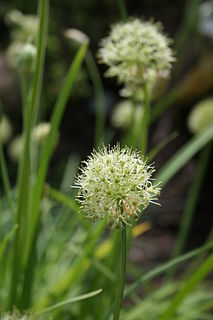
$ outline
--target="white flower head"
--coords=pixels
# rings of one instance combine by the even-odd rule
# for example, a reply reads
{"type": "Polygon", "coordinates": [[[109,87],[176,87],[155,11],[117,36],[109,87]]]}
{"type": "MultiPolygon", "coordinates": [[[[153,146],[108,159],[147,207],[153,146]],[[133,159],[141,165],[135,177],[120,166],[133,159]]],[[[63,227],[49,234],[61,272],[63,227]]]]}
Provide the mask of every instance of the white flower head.
{"type": "Polygon", "coordinates": [[[146,208],[151,203],[156,203],[160,190],[159,186],[153,183],[151,177],[154,169],[151,165],[147,165],[142,155],[138,152],[128,148],[129,147],[121,148],[118,144],[112,148],[108,147],[104,147],[98,151],[94,151],[84,164],[75,182],[75,186],[79,188],[77,199],[86,215],[90,220],[103,219],[106,215],[111,228],[122,228],[124,224],[131,225],[132,219],[137,219],[140,212],[146,208]]]}
{"type": "Polygon", "coordinates": [[[101,63],[105,63],[109,67],[106,73],[106,76],[111,77],[117,77],[119,83],[124,84],[124,88],[121,93],[125,96],[129,96],[141,89],[146,84],[151,85],[152,86],[160,73],[167,73],[170,71],[172,62],[174,61],[174,57],[172,51],[169,46],[171,42],[161,31],[161,25],[162,24],[142,21],[139,19],[135,18],[128,21],[115,24],[111,29],[110,35],[101,41],[101,46],[98,53],[98,57],[101,63]]]}
{"type": "Polygon", "coordinates": [[[206,129],[210,126],[213,126],[213,98],[210,98],[203,100],[196,105],[195,106],[191,112],[188,119],[188,126],[191,132],[194,133],[198,133],[206,129]]]}

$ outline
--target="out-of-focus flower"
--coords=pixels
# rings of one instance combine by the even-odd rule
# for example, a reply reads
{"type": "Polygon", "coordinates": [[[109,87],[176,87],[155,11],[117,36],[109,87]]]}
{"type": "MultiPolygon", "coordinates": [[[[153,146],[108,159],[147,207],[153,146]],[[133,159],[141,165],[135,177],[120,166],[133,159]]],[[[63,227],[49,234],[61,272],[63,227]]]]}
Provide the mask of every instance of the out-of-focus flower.
{"type": "Polygon", "coordinates": [[[21,12],[21,11],[17,10],[13,10],[9,12],[8,12],[5,18],[6,23],[12,28],[12,40],[18,42],[26,43],[27,42],[34,43],[37,35],[38,27],[38,20],[37,16],[33,15],[26,15],[21,12]]]}
{"type": "Polygon", "coordinates": [[[13,10],[7,14],[5,19],[7,24],[11,27],[11,43],[8,48],[6,53],[8,62],[11,67],[15,68],[19,65],[22,65],[23,61],[25,63],[26,57],[29,63],[29,59],[33,59],[36,53],[36,48],[34,47],[37,35],[38,27],[38,20],[37,16],[31,15],[25,15],[21,12],[17,10],[13,10]]]}
{"type": "Polygon", "coordinates": [[[33,45],[29,43],[22,47],[18,54],[18,58],[17,62],[18,68],[26,74],[27,72],[27,74],[32,72],[36,56],[37,52],[37,48],[33,45]]]}
{"type": "Polygon", "coordinates": [[[125,100],[118,103],[113,111],[111,120],[112,124],[115,128],[120,128],[127,129],[131,124],[132,123],[134,125],[138,125],[141,120],[143,113],[143,107],[140,105],[136,105],[134,108],[134,106],[130,100],[125,100]]]}
{"type": "Polygon", "coordinates": [[[6,116],[2,116],[0,119],[0,143],[3,144],[7,142],[10,138],[12,134],[12,127],[9,120],[6,116]]]}
{"type": "Polygon", "coordinates": [[[211,39],[213,39],[213,2],[211,1],[205,1],[201,3],[199,9],[199,23],[198,25],[200,33],[207,37],[211,39]]]}
{"type": "Polygon", "coordinates": [[[9,146],[9,150],[8,151],[9,155],[14,162],[18,162],[20,160],[21,156],[24,146],[24,140],[22,135],[20,135],[15,137],[9,146]]]}
{"type": "Polygon", "coordinates": [[[26,313],[22,314],[17,310],[16,309],[11,312],[4,313],[0,313],[0,319],[3,320],[33,320],[32,314],[31,316],[29,313],[26,313]]]}
{"type": "Polygon", "coordinates": [[[208,127],[213,125],[213,98],[203,100],[196,105],[195,106],[191,112],[188,119],[188,126],[191,132],[194,133],[198,133],[208,128],[208,127]]]}
{"type": "Polygon", "coordinates": [[[51,127],[50,123],[44,122],[39,124],[35,127],[34,128],[32,132],[32,141],[38,143],[36,144],[41,145],[43,143],[50,131],[51,127]]]}
{"type": "Polygon", "coordinates": [[[119,83],[124,84],[124,88],[121,92],[122,95],[129,96],[133,94],[137,94],[137,91],[141,91],[145,84],[151,86],[154,84],[159,74],[168,74],[171,68],[171,65],[174,60],[173,54],[169,46],[171,42],[161,31],[162,27],[159,23],[145,22],[138,19],[130,19],[129,21],[116,24],[112,27],[111,31],[108,37],[104,38],[101,42],[101,46],[98,53],[98,57],[101,63],[105,63],[109,67],[106,73],[106,76],[111,77],[117,77],[119,83]]]}
{"type": "Polygon", "coordinates": [[[79,30],[74,28],[71,28],[64,31],[64,33],[65,38],[67,38],[69,40],[71,40],[80,44],[87,43],[89,42],[89,37],[83,32],[79,30]]]}
{"type": "Polygon", "coordinates": [[[100,219],[104,219],[106,215],[111,228],[122,228],[124,224],[130,225],[132,219],[137,219],[140,212],[146,208],[151,203],[156,203],[160,190],[159,186],[154,184],[151,177],[154,169],[151,165],[147,165],[141,154],[126,147],[122,149],[117,145],[112,148],[104,148],[98,151],[94,151],[84,164],[76,180],[75,186],[79,189],[77,199],[81,205],[81,209],[86,213],[87,217],[93,220],[100,219]]]}

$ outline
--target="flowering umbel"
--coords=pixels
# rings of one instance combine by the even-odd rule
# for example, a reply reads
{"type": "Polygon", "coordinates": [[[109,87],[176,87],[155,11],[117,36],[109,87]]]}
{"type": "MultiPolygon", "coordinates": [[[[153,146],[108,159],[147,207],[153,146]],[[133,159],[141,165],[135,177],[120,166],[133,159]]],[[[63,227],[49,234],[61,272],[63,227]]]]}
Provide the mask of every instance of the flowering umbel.
{"type": "Polygon", "coordinates": [[[130,19],[129,21],[116,24],[112,27],[109,36],[103,39],[98,54],[99,59],[101,63],[105,63],[109,68],[106,73],[106,76],[111,77],[117,77],[119,83],[124,84],[124,89],[121,93],[125,96],[129,96],[136,93],[143,88],[144,84],[153,85],[160,74],[168,74],[171,68],[171,64],[174,60],[172,52],[169,46],[171,41],[161,32],[161,26],[159,23],[145,22],[138,19],[130,19]]]}
{"type": "Polygon", "coordinates": [[[139,213],[151,203],[155,203],[160,192],[159,186],[153,183],[151,177],[154,169],[151,165],[147,165],[140,153],[126,147],[121,149],[117,144],[114,148],[104,147],[98,151],[94,151],[89,158],[85,161],[80,173],[77,178],[75,184],[79,189],[77,199],[81,206],[81,208],[91,220],[102,219],[107,215],[108,222],[111,228],[122,228],[123,224],[131,225],[131,219],[137,219],[139,213]]]}

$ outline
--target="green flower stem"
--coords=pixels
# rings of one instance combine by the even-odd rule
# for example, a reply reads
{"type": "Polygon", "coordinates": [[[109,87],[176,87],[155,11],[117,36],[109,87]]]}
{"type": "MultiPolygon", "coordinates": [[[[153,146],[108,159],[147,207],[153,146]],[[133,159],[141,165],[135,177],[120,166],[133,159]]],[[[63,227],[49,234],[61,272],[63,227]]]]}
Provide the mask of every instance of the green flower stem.
{"type": "Polygon", "coordinates": [[[24,148],[18,171],[18,193],[17,216],[17,223],[19,226],[16,233],[16,238],[14,248],[14,257],[13,268],[11,276],[10,303],[9,301],[10,308],[11,306],[19,304],[18,292],[17,288],[23,272],[23,255],[26,243],[27,232],[30,232],[29,226],[29,222],[31,218],[29,215],[29,203],[31,196],[31,185],[30,176],[31,172],[30,163],[30,142],[31,130],[38,112],[43,73],[44,58],[45,54],[47,35],[48,12],[49,6],[49,0],[40,0],[38,4],[39,12],[39,23],[37,45],[37,53],[33,81],[30,93],[25,106],[23,118],[25,122],[24,125],[24,148]]]}
{"type": "Polygon", "coordinates": [[[95,147],[99,147],[102,143],[103,138],[104,134],[105,116],[105,106],[104,95],[104,91],[101,78],[96,64],[93,56],[90,50],[88,50],[85,61],[91,79],[93,84],[95,94],[96,104],[96,118],[95,139],[95,147]]]}
{"type": "Polygon", "coordinates": [[[114,320],[119,320],[119,316],[121,307],[122,305],[124,288],[125,284],[126,274],[126,229],[125,225],[123,225],[123,229],[121,231],[121,260],[119,277],[117,291],[115,303],[114,316],[114,320]]]}
{"type": "Polygon", "coordinates": [[[3,151],[3,148],[1,142],[0,143],[0,167],[3,184],[7,201],[11,212],[12,214],[14,213],[13,200],[12,202],[11,189],[8,174],[7,168],[3,151]]]}
{"type": "Polygon", "coordinates": [[[146,155],[147,150],[148,130],[149,126],[150,110],[150,104],[149,91],[147,87],[148,86],[145,86],[144,91],[144,110],[142,118],[141,130],[139,140],[139,146],[141,150],[142,154],[146,155]]]}
{"type": "Polygon", "coordinates": [[[126,21],[128,17],[128,15],[127,10],[125,5],[124,0],[117,0],[118,5],[121,16],[123,21],[126,21]]]}

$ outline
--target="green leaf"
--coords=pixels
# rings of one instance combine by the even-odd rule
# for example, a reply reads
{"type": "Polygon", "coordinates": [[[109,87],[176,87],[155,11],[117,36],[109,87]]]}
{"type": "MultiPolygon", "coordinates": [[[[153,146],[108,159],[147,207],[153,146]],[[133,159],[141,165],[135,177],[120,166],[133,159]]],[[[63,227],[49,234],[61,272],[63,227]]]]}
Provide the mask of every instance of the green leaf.
{"type": "Polygon", "coordinates": [[[17,223],[8,233],[4,238],[0,244],[0,260],[1,262],[6,246],[13,235],[18,226],[17,223]]]}
{"type": "Polygon", "coordinates": [[[58,303],[47,308],[43,310],[36,315],[38,315],[51,311],[64,306],[72,303],[87,299],[95,296],[102,292],[102,289],[98,289],[98,290],[90,292],[86,294],[75,297],[69,299],[58,303]]]}
{"type": "Polygon", "coordinates": [[[144,275],[143,275],[125,290],[124,296],[127,297],[145,282],[146,282],[162,274],[188,260],[197,256],[203,252],[208,250],[212,248],[213,247],[213,243],[208,243],[210,244],[201,247],[174,259],[148,272],[144,275]]]}
{"type": "Polygon", "coordinates": [[[201,133],[195,136],[180,149],[163,167],[158,174],[157,173],[156,179],[161,182],[162,185],[166,185],[170,180],[188,161],[200,150],[211,140],[213,139],[213,126],[212,126],[207,129],[201,133]]]}
{"type": "Polygon", "coordinates": [[[158,320],[165,320],[172,319],[176,311],[181,304],[184,300],[194,289],[207,275],[212,269],[213,267],[213,254],[211,254],[204,262],[198,270],[185,282],[183,286],[178,292],[173,299],[170,305],[169,306],[161,316],[158,320]]]}
{"type": "Polygon", "coordinates": [[[56,137],[66,104],[70,95],[74,82],[79,71],[86,53],[88,44],[84,42],[79,49],[72,64],[71,65],[66,78],[64,85],[56,103],[53,112],[51,119],[51,129],[47,137],[42,150],[40,158],[41,160],[39,165],[38,172],[37,180],[34,186],[32,204],[32,221],[31,226],[30,239],[28,239],[28,245],[27,249],[25,253],[25,261],[26,261],[30,252],[38,221],[39,221],[39,205],[42,194],[43,189],[49,163],[55,144],[56,137]]]}

